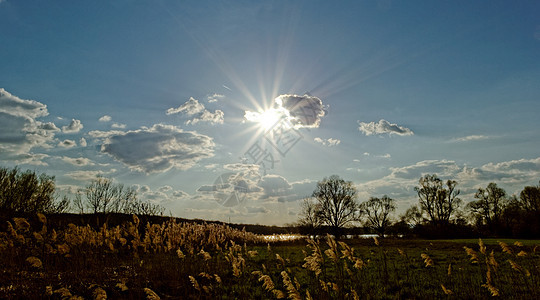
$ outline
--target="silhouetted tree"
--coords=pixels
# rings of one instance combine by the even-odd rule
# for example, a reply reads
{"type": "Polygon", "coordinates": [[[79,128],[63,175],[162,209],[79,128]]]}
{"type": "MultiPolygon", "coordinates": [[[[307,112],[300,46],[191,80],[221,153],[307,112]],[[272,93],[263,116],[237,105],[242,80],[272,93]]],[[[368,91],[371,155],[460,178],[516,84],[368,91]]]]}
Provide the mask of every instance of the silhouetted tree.
{"type": "Polygon", "coordinates": [[[379,236],[383,237],[386,230],[390,224],[390,218],[389,214],[395,210],[395,200],[385,195],[381,198],[371,197],[368,201],[364,202],[360,206],[362,213],[366,215],[368,226],[377,232],[379,236]]]}
{"type": "Polygon", "coordinates": [[[359,220],[359,206],[356,200],[357,193],[356,189],[351,181],[346,181],[335,175],[328,177],[317,183],[317,186],[312,196],[317,200],[317,210],[316,215],[321,224],[326,225],[330,227],[334,235],[340,236],[343,228],[353,222],[359,220]]]}
{"type": "Polygon", "coordinates": [[[502,220],[502,215],[507,202],[506,193],[504,189],[498,187],[496,183],[489,183],[485,189],[479,188],[474,197],[479,200],[469,203],[468,206],[476,219],[478,225],[487,225],[491,231],[495,231],[499,229],[500,224],[502,220]]]}
{"type": "Polygon", "coordinates": [[[461,203],[461,199],[457,197],[460,191],[456,189],[457,182],[453,180],[447,180],[446,184],[434,174],[432,175],[426,175],[419,180],[419,186],[415,187],[415,190],[418,194],[420,207],[428,216],[431,223],[435,225],[440,225],[444,226],[450,223],[451,218],[455,214],[461,203]]]}
{"type": "Polygon", "coordinates": [[[29,170],[22,172],[16,167],[12,169],[4,168],[0,168],[0,209],[7,212],[29,212],[33,213],[40,212],[48,213],[53,212],[61,212],[66,210],[69,205],[69,200],[64,198],[58,202],[56,201],[57,197],[55,195],[56,189],[54,176],[49,176],[44,173],[39,175],[34,172],[29,170]]]}
{"type": "Polygon", "coordinates": [[[411,207],[407,209],[405,213],[400,217],[400,219],[411,227],[414,227],[423,223],[424,223],[425,220],[422,212],[417,205],[412,205],[411,207]]]}
{"type": "Polygon", "coordinates": [[[527,211],[533,212],[536,214],[540,213],[540,182],[538,186],[526,186],[520,193],[520,202],[523,208],[527,211]]]}
{"type": "MultiPolygon", "coordinates": [[[[87,205],[93,213],[124,212],[131,209],[130,206],[136,202],[136,191],[132,188],[126,188],[121,184],[114,184],[112,179],[99,176],[89,183],[84,190],[87,202],[87,205]]],[[[77,197],[75,202],[79,209],[79,210],[83,209],[82,205],[78,202],[77,197]]]]}
{"type": "Polygon", "coordinates": [[[318,217],[318,205],[317,200],[311,197],[305,197],[300,204],[301,208],[300,217],[297,224],[303,227],[310,233],[314,233],[312,232],[321,225],[320,219],[318,217]]]}

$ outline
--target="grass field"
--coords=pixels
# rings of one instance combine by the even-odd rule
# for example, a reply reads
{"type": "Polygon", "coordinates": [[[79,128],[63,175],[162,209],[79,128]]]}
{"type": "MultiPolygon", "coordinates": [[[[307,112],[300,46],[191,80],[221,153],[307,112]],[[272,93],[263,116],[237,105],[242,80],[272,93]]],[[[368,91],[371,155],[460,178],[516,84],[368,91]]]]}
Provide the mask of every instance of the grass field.
{"type": "Polygon", "coordinates": [[[362,239],[338,241],[328,237],[316,241],[310,240],[268,243],[260,236],[216,224],[188,224],[172,222],[142,226],[135,216],[133,221],[117,227],[96,229],[72,225],[57,231],[47,227],[47,219],[41,215],[38,220],[12,219],[0,236],[0,294],[3,298],[66,299],[81,297],[85,299],[142,299],[179,299],[269,299],[278,298],[301,299],[385,299],[408,298],[424,299],[455,298],[490,298],[496,296],[503,298],[538,299],[540,294],[540,241],[488,240],[442,240],[362,239]]]}

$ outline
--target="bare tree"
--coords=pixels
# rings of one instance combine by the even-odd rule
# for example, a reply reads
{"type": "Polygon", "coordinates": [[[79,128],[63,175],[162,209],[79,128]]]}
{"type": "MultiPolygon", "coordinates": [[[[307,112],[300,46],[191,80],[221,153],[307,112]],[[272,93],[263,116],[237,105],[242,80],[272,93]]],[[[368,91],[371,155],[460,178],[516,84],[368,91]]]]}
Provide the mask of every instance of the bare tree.
{"type": "Polygon", "coordinates": [[[501,221],[502,214],[507,203],[506,194],[505,190],[498,187],[496,183],[489,183],[485,189],[479,188],[474,197],[479,200],[468,203],[469,208],[479,224],[487,224],[492,231],[498,226],[501,221]]]}
{"type": "Polygon", "coordinates": [[[107,212],[107,207],[114,197],[115,197],[116,189],[113,185],[112,179],[107,178],[100,176],[96,177],[98,178],[92,180],[86,187],[84,191],[88,202],[87,202],[90,209],[93,213],[103,213],[107,212]]]}
{"type": "MultiPolygon", "coordinates": [[[[106,178],[99,175],[96,179],[92,180],[90,184],[86,187],[84,191],[87,201],[87,205],[93,213],[127,212],[136,201],[136,190],[133,188],[124,188],[124,184],[114,184],[112,179],[106,178]]],[[[80,202],[78,205],[76,200],[76,206],[80,206],[80,202]]],[[[79,207],[80,211],[83,207],[79,207]]]]}
{"type": "Polygon", "coordinates": [[[75,197],[73,201],[73,203],[78,212],[78,213],[83,214],[85,209],[85,207],[84,203],[82,199],[82,191],[80,190],[78,190],[75,195],[75,197]]]}
{"type": "Polygon", "coordinates": [[[300,218],[298,222],[299,225],[304,227],[311,231],[320,226],[320,221],[317,215],[318,205],[316,199],[309,197],[305,197],[302,201],[301,205],[301,209],[300,218]]]}
{"type": "Polygon", "coordinates": [[[461,199],[457,197],[459,195],[460,191],[456,189],[457,182],[453,180],[447,180],[444,186],[443,181],[434,174],[432,175],[426,175],[419,180],[419,186],[415,187],[415,191],[418,193],[421,211],[426,212],[431,223],[437,225],[446,225],[450,223],[451,217],[455,214],[461,203],[461,199]]]}
{"type": "Polygon", "coordinates": [[[537,214],[540,213],[540,182],[538,186],[525,186],[523,190],[520,193],[520,203],[523,209],[527,211],[532,212],[537,214]]]}
{"type": "Polygon", "coordinates": [[[317,200],[317,210],[316,215],[322,224],[330,227],[334,235],[339,236],[341,235],[341,230],[352,222],[359,220],[359,206],[356,200],[357,193],[356,189],[351,181],[346,181],[335,175],[333,175],[328,178],[325,178],[317,183],[317,186],[312,196],[317,200]]]}
{"type": "Polygon", "coordinates": [[[425,222],[422,211],[421,211],[417,205],[412,205],[411,207],[407,209],[405,213],[400,217],[402,221],[406,223],[409,227],[414,227],[421,224],[425,222]]]}
{"type": "Polygon", "coordinates": [[[390,224],[390,213],[396,210],[395,200],[385,195],[381,198],[371,197],[368,201],[361,203],[361,209],[362,213],[366,215],[368,226],[377,232],[379,236],[383,237],[385,232],[387,228],[390,224]]]}

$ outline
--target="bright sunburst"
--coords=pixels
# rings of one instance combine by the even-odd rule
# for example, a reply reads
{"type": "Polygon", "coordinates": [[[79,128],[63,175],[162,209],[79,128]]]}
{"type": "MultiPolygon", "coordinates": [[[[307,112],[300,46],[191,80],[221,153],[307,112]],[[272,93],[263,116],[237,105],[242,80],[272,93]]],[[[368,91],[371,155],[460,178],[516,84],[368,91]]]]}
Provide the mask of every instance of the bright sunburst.
{"type": "Polygon", "coordinates": [[[256,112],[246,111],[245,115],[245,119],[252,122],[256,122],[261,129],[266,130],[272,128],[275,124],[279,122],[280,119],[286,116],[286,114],[282,109],[271,108],[260,112],[256,112]]]}

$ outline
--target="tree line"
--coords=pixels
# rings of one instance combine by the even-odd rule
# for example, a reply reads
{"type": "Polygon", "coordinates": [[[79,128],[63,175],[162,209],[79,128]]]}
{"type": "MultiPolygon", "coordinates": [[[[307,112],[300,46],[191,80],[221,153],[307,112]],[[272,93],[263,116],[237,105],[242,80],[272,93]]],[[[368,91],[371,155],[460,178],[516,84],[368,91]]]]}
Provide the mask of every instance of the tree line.
{"type": "Polygon", "coordinates": [[[396,209],[396,200],[385,195],[381,197],[372,197],[361,203],[357,201],[357,191],[352,182],[333,175],[318,182],[312,195],[302,200],[300,217],[297,223],[305,233],[322,233],[326,231],[338,236],[353,227],[363,226],[372,232],[383,236],[387,234],[430,237],[500,236],[517,237],[540,237],[540,184],[536,186],[526,186],[519,194],[510,196],[494,182],[490,183],[484,188],[478,188],[474,196],[474,200],[465,204],[459,196],[458,182],[454,180],[441,180],[435,173],[421,176],[415,189],[419,201],[396,218],[392,218],[392,214],[396,209]]]}
{"type": "Polygon", "coordinates": [[[164,208],[160,205],[139,199],[135,187],[126,187],[122,184],[116,183],[110,178],[99,176],[89,182],[84,188],[78,189],[73,200],[70,200],[68,196],[60,196],[56,189],[55,178],[44,173],[40,174],[30,170],[22,171],[17,167],[10,168],[0,167],[0,212],[4,214],[38,213],[63,213],[71,210],[80,213],[121,213],[143,215],[163,215],[164,208]]]}

